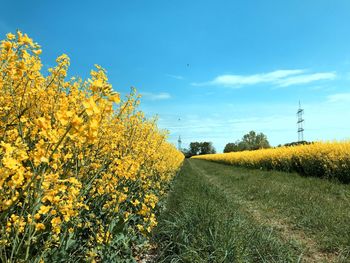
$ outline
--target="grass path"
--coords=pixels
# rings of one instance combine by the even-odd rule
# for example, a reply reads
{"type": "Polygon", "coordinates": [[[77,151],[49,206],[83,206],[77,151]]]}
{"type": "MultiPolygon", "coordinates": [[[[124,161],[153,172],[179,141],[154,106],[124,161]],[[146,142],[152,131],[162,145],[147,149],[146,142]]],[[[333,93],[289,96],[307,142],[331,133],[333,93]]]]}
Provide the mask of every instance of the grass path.
{"type": "Polygon", "coordinates": [[[156,239],[160,245],[158,262],[349,262],[350,240],[350,185],[344,185],[315,178],[305,178],[295,174],[291,174],[242,169],[226,165],[191,159],[186,161],[180,174],[176,179],[171,193],[167,201],[167,208],[161,215],[159,226],[156,231],[156,239]]]}
{"type": "Polygon", "coordinates": [[[335,262],[335,255],[331,253],[326,253],[319,250],[315,241],[309,237],[300,229],[295,229],[295,227],[287,221],[277,217],[275,211],[262,212],[259,205],[255,203],[257,202],[241,199],[236,189],[233,185],[224,186],[220,177],[211,176],[199,165],[195,162],[189,162],[190,166],[199,174],[206,178],[209,182],[217,187],[232,200],[229,201],[239,203],[241,211],[250,215],[259,224],[263,224],[269,226],[273,229],[277,230],[282,240],[299,243],[304,248],[303,255],[305,260],[311,262],[318,262],[321,260],[327,259],[327,261],[335,262]]]}

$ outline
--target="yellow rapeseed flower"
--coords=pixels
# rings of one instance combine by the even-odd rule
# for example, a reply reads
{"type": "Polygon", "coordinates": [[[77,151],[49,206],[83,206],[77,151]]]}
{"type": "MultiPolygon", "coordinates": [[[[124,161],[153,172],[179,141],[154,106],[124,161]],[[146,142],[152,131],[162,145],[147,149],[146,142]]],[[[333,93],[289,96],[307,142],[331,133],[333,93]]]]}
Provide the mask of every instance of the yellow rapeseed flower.
{"type": "Polygon", "coordinates": [[[45,229],[45,225],[42,223],[36,223],[35,226],[36,231],[46,230],[45,229]]]}
{"type": "MultiPolygon", "coordinates": [[[[70,61],[65,53],[56,59],[57,64],[48,70],[48,74],[43,73],[40,57],[41,49],[29,36],[18,31],[16,35],[8,34],[7,39],[1,42],[0,47],[1,72],[0,77],[0,207],[1,216],[0,232],[6,236],[6,248],[2,251],[4,258],[14,258],[22,262],[45,260],[50,262],[52,253],[60,253],[59,249],[77,232],[86,233],[96,233],[98,239],[93,235],[80,235],[79,242],[84,249],[77,249],[77,258],[84,258],[89,251],[102,250],[114,237],[109,231],[112,223],[122,220],[127,234],[132,242],[139,242],[140,228],[144,236],[156,223],[157,202],[166,193],[167,185],[181,165],[184,157],[175,147],[166,141],[167,132],[159,130],[154,120],[149,120],[136,108],[140,101],[135,89],[122,102],[118,92],[113,92],[105,71],[102,67],[96,66],[97,70],[92,70],[90,80],[85,81],[78,77],[66,79],[70,61]],[[16,242],[20,239],[32,242],[16,242]]],[[[92,253],[92,260],[102,260],[92,253]]]]}

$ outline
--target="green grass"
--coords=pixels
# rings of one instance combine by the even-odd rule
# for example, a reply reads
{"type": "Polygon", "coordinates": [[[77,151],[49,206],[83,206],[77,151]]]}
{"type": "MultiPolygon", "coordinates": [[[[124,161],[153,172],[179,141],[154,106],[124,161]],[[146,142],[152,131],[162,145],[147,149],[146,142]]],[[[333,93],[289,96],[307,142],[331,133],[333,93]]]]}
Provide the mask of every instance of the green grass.
{"type": "Polygon", "coordinates": [[[307,178],[294,174],[236,168],[231,166],[199,160],[186,160],[180,173],[175,179],[164,210],[159,219],[159,224],[155,231],[154,238],[158,245],[158,255],[157,262],[310,262],[350,262],[350,186],[315,178],[307,178]]]}

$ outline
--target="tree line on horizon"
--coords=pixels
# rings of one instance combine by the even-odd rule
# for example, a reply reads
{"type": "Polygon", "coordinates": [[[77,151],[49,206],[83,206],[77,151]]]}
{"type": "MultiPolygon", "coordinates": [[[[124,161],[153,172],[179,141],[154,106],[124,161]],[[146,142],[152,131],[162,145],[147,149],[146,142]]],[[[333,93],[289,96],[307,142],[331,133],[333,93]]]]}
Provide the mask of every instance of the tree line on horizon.
{"type": "Polygon", "coordinates": [[[254,132],[256,131],[250,131],[250,132],[244,135],[241,140],[238,140],[234,143],[227,143],[225,147],[223,152],[226,153],[231,152],[235,152],[249,150],[256,150],[265,148],[269,148],[271,147],[266,135],[261,132],[259,133],[254,132]]]}
{"type": "MultiPolygon", "coordinates": [[[[255,131],[251,131],[244,135],[241,140],[239,140],[234,143],[227,143],[224,149],[224,153],[231,152],[249,150],[254,150],[264,148],[271,148],[266,135],[262,133],[256,133],[255,131]]],[[[212,143],[213,142],[204,141],[206,142],[191,142],[188,149],[182,149],[184,155],[188,158],[196,155],[211,154],[216,153],[216,151],[212,143]]]]}
{"type": "MultiPolygon", "coordinates": [[[[245,151],[249,151],[261,149],[271,148],[271,146],[266,135],[262,132],[258,133],[252,130],[246,134],[239,140],[235,142],[230,142],[226,144],[223,151],[224,153],[245,151]]],[[[187,159],[188,158],[197,155],[211,154],[216,153],[216,151],[212,143],[213,142],[204,141],[206,142],[191,142],[188,149],[181,149],[187,159]]],[[[309,144],[312,142],[303,141],[295,142],[287,143],[283,145],[280,144],[276,147],[289,146],[293,146],[301,144],[309,144]]]]}
{"type": "Polygon", "coordinates": [[[189,146],[189,149],[182,149],[182,151],[187,159],[188,158],[189,158],[196,155],[211,154],[217,153],[216,152],[216,151],[212,143],[213,142],[209,142],[205,141],[206,142],[191,142],[189,146]]]}

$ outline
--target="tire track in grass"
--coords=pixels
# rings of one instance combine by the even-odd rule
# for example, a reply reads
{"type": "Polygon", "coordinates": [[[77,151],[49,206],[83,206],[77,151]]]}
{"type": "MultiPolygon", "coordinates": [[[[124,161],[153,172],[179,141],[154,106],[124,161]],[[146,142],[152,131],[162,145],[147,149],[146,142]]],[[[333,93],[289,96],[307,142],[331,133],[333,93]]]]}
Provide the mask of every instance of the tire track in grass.
{"type": "Polygon", "coordinates": [[[239,209],[239,204],[232,202],[220,188],[216,187],[191,167],[188,160],[186,160],[178,176],[174,181],[173,187],[167,199],[167,209],[162,212],[159,218],[159,223],[154,233],[154,241],[158,245],[156,262],[222,262],[267,262],[297,262],[301,249],[293,244],[286,244],[267,226],[257,224],[253,218],[239,209]]]}
{"type": "Polygon", "coordinates": [[[258,223],[267,226],[269,226],[273,229],[277,230],[280,237],[284,242],[293,241],[299,244],[305,249],[299,258],[299,262],[339,262],[338,256],[334,253],[329,253],[318,250],[317,242],[311,237],[307,235],[304,231],[296,229],[285,220],[277,218],[271,213],[261,212],[256,205],[254,201],[248,201],[243,199],[236,195],[233,190],[224,186],[217,177],[210,176],[205,170],[200,167],[194,162],[190,160],[189,163],[192,169],[194,170],[210,183],[219,189],[232,201],[238,204],[243,212],[249,215],[258,223]]]}

